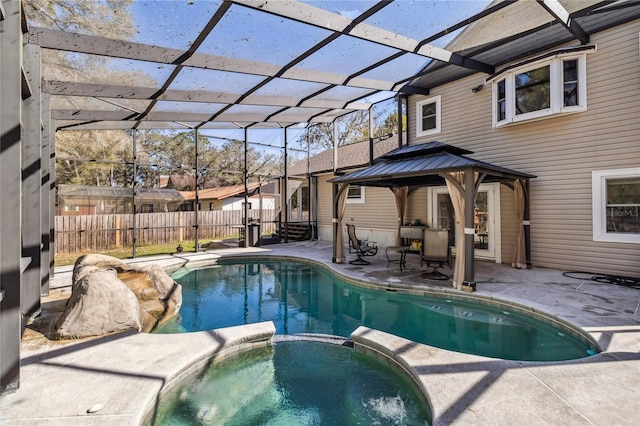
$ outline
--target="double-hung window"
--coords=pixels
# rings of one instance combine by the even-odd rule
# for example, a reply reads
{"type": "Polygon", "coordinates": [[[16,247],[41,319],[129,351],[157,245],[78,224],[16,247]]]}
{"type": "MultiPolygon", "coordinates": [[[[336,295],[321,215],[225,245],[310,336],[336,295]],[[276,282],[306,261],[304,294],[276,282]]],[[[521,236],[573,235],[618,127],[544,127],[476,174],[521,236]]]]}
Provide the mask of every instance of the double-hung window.
{"type": "Polygon", "coordinates": [[[640,243],[640,168],[632,168],[628,169],[604,170],[592,172],[593,231],[593,240],[598,241],[640,243]]]}
{"type": "Polygon", "coordinates": [[[441,119],[441,96],[436,96],[423,100],[416,103],[416,136],[419,137],[433,134],[440,133],[441,119]]]}
{"type": "Polygon", "coordinates": [[[558,115],[585,111],[587,107],[586,98],[586,54],[595,51],[595,46],[582,46],[575,48],[568,48],[554,51],[533,59],[508,67],[485,80],[493,84],[493,127],[499,127],[504,125],[535,120],[558,115]]]}

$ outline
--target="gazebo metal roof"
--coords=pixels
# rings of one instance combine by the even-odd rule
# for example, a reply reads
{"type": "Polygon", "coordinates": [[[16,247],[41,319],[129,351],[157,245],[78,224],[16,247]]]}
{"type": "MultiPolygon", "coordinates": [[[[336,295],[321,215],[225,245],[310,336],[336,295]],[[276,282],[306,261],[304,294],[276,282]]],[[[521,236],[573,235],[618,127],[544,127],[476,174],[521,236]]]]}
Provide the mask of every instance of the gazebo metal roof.
{"type": "Polygon", "coordinates": [[[137,13],[148,17],[134,40],[116,39],[46,28],[29,28],[29,42],[44,48],[68,52],[77,58],[103,61],[106,68],[119,71],[120,78],[79,73],[69,78],[51,76],[45,68],[43,91],[52,95],[51,115],[59,129],[140,129],[161,128],[196,129],[281,128],[300,123],[326,123],[350,112],[369,109],[373,103],[392,98],[398,93],[429,93],[429,88],[478,72],[489,76],[504,62],[574,40],[586,45],[590,33],[614,24],[640,17],[640,2],[628,1],[566,0],[525,1],[497,0],[485,8],[488,2],[464,2],[464,12],[469,16],[460,20],[461,5],[455,2],[357,1],[273,1],[253,0],[174,2],[148,0],[133,2],[137,13]],[[520,23],[498,34],[492,20],[508,18],[520,23]],[[438,16],[437,23],[425,25],[425,16],[438,16]],[[467,35],[473,27],[473,37],[467,35]]]}
{"type": "Polygon", "coordinates": [[[396,149],[382,156],[378,163],[366,168],[328,180],[333,183],[346,183],[367,186],[389,187],[398,186],[439,186],[444,185],[445,181],[439,174],[469,169],[486,174],[484,182],[495,182],[511,180],[518,178],[529,179],[536,176],[515,171],[499,166],[466,157],[462,153],[471,154],[472,152],[448,145],[437,141],[428,143],[408,146],[396,149]]]}

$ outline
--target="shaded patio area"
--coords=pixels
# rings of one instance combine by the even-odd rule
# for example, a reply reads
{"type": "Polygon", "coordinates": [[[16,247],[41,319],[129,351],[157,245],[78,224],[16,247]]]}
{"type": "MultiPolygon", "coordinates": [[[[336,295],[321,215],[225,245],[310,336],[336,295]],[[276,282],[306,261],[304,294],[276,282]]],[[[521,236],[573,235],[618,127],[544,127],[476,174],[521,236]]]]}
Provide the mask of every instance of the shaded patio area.
{"type": "MultiPolygon", "coordinates": [[[[521,270],[494,263],[475,261],[477,291],[468,297],[512,302],[574,324],[589,332],[603,350],[601,354],[577,360],[544,363],[501,360],[447,351],[415,343],[375,330],[360,328],[351,336],[355,341],[394,358],[412,372],[428,395],[434,414],[434,424],[491,424],[636,425],[640,420],[637,402],[640,395],[640,313],[640,291],[633,288],[565,277],[561,271],[539,268],[521,270]]],[[[90,425],[137,424],[147,407],[156,403],[153,394],[174,377],[177,369],[191,364],[225,339],[238,339],[248,334],[243,328],[175,335],[122,334],[65,345],[55,342],[42,342],[38,346],[24,339],[22,352],[23,376],[19,391],[0,400],[5,425],[31,424],[52,425],[61,423],[90,425]],[[102,408],[90,415],[87,410],[98,403],[102,408]],[[87,388],[86,383],[92,383],[91,391],[78,391],[87,388]],[[171,359],[170,363],[157,361],[171,359]]],[[[233,248],[196,253],[134,259],[137,264],[156,263],[172,270],[182,265],[198,266],[229,256],[269,256],[302,258],[321,263],[342,276],[386,288],[462,293],[451,288],[449,283],[424,280],[417,259],[407,258],[407,269],[400,271],[397,264],[389,266],[383,252],[368,258],[372,264],[364,266],[331,263],[332,243],[323,241],[274,245],[263,248],[233,248]]],[[[56,269],[50,298],[69,292],[71,266],[56,269]]],[[[257,326],[248,332],[267,332],[269,327],[257,326]]]]}

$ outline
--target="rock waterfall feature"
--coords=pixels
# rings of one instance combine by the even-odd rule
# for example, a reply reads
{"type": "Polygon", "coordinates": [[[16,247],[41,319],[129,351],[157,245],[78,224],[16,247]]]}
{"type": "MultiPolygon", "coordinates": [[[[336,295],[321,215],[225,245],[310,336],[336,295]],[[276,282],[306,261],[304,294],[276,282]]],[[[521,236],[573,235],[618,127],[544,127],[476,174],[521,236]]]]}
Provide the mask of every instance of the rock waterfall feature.
{"type": "Polygon", "coordinates": [[[178,313],[182,302],[182,287],[178,284],[158,265],[139,266],[129,265],[114,257],[96,254],[90,254],[78,258],[74,266],[72,281],[72,293],[66,305],[63,313],[54,326],[53,335],[54,339],[76,339],[113,333],[133,329],[147,333],[170,319],[178,313]]]}

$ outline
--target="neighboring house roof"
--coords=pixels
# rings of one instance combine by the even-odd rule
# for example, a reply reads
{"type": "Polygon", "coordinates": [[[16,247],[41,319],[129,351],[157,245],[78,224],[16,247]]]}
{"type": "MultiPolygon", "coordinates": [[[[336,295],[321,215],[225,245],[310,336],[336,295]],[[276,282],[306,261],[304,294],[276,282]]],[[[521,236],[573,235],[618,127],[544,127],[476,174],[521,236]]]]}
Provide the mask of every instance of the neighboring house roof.
{"type": "MultiPolygon", "coordinates": [[[[369,165],[369,141],[363,141],[338,147],[338,163],[336,169],[342,170],[365,166],[369,165]]],[[[329,149],[315,155],[310,158],[310,167],[311,173],[320,173],[333,171],[334,155],[333,149],[329,149]]],[[[374,142],[374,159],[398,147],[397,133],[392,136],[393,137],[374,142]]],[[[289,175],[293,176],[306,175],[308,172],[306,160],[302,160],[295,163],[289,170],[289,175]]]]}
{"type": "MultiPolygon", "coordinates": [[[[198,191],[198,199],[209,199],[220,200],[241,195],[245,193],[245,184],[239,184],[237,185],[220,187],[218,188],[211,188],[203,189],[198,191]]],[[[251,193],[260,187],[265,185],[269,182],[254,182],[252,183],[247,183],[248,192],[251,193]]],[[[195,191],[181,191],[180,194],[188,201],[195,200],[195,191]]]]}
{"type": "Polygon", "coordinates": [[[471,168],[475,171],[488,174],[484,182],[511,180],[518,178],[534,178],[535,176],[515,171],[485,162],[463,156],[472,152],[436,141],[427,143],[402,147],[383,155],[377,164],[330,180],[333,183],[351,183],[360,185],[388,187],[395,186],[439,186],[444,184],[444,179],[438,174],[449,172],[462,171],[471,168]]]}
{"type": "MultiPolygon", "coordinates": [[[[512,2],[496,0],[477,16],[484,16],[492,12],[486,19],[474,20],[454,39],[445,48],[464,56],[465,60],[474,60],[497,68],[515,60],[537,54],[573,41],[586,45],[590,34],[636,19],[640,18],[640,1],[618,2],[605,2],[598,0],[559,0],[559,4],[568,14],[566,19],[556,19],[545,3],[538,1],[522,1],[512,2]]],[[[413,87],[431,88],[472,75],[476,72],[454,64],[432,60],[409,83],[413,87]]]]}

